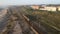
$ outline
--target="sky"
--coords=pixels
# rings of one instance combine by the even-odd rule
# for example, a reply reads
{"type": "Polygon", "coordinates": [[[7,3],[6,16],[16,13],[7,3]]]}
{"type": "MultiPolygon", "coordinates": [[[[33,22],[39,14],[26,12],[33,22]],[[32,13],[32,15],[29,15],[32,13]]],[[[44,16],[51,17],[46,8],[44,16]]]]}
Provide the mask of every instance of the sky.
{"type": "Polygon", "coordinates": [[[36,4],[60,4],[60,0],[0,0],[0,5],[25,5],[36,4]]]}

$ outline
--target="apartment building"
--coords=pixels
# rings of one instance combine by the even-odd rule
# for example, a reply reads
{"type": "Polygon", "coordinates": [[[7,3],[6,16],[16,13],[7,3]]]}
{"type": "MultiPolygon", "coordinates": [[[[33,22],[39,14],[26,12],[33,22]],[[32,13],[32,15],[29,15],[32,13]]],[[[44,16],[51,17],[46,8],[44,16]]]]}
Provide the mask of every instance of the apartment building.
{"type": "Polygon", "coordinates": [[[31,6],[32,8],[32,9],[36,10],[37,9],[38,10],[40,6],[36,5],[31,6]]]}
{"type": "Polygon", "coordinates": [[[60,11],[60,6],[56,7],[58,8],[58,11],[60,11]]]}
{"type": "Polygon", "coordinates": [[[39,10],[43,10],[50,11],[56,11],[56,7],[48,6],[44,6],[44,8],[40,8],[39,10]]]}
{"type": "Polygon", "coordinates": [[[41,6],[35,5],[31,7],[33,8],[31,9],[35,9],[36,11],[36,9],[41,10],[52,11],[60,11],[60,6],[41,6]]]}

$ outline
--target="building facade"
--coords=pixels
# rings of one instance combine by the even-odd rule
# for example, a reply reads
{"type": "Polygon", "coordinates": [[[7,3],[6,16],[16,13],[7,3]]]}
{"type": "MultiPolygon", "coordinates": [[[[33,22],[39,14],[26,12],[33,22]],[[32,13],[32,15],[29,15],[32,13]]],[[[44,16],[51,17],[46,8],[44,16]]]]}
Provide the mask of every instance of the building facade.
{"type": "Polygon", "coordinates": [[[32,9],[36,10],[37,9],[38,10],[40,6],[36,5],[31,6],[32,8],[32,9]]]}
{"type": "Polygon", "coordinates": [[[39,10],[43,10],[50,11],[56,11],[56,7],[54,7],[44,6],[44,8],[40,8],[39,10]]]}
{"type": "Polygon", "coordinates": [[[60,5],[58,8],[58,11],[60,11],[60,5]]]}
{"type": "Polygon", "coordinates": [[[35,9],[40,10],[52,11],[60,11],[60,6],[41,6],[35,5],[30,7],[32,7],[32,9],[37,10],[35,9]]]}

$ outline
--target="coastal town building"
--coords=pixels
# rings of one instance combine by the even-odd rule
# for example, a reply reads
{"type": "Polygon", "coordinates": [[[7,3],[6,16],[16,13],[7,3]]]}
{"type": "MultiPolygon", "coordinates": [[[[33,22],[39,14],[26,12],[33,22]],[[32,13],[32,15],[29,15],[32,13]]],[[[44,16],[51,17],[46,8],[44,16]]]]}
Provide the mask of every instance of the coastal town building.
{"type": "Polygon", "coordinates": [[[31,9],[37,10],[41,10],[52,11],[60,11],[60,6],[44,6],[35,5],[31,6],[33,8],[31,9]]]}
{"type": "Polygon", "coordinates": [[[50,11],[56,11],[56,7],[44,6],[44,8],[40,8],[39,10],[43,10],[50,11]]]}
{"type": "Polygon", "coordinates": [[[37,5],[33,5],[32,7],[31,5],[32,9],[34,9],[35,10],[40,8],[41,7],[37,5]]]}

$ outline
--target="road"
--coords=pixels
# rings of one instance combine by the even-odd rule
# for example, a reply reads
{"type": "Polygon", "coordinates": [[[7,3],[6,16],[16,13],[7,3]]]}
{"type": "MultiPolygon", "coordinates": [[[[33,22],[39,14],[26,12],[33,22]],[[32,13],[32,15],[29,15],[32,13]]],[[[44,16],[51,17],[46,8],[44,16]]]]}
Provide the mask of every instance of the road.
{"type": "Polygon", "coordinates": [[[7,24],[7,22],[9,15],[7,13],[7,9],[4,9],[0,11],[0,32],[4,29],[7,24]]]}

